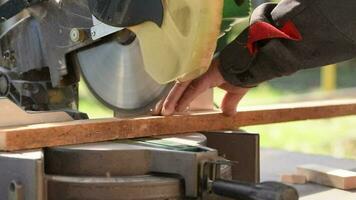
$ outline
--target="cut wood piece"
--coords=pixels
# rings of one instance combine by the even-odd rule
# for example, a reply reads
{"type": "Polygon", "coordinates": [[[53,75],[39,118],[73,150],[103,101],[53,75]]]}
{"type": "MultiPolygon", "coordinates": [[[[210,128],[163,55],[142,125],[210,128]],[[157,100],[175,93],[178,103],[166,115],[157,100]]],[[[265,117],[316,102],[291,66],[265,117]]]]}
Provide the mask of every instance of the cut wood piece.
{"type": "Polygon", "coordinates": [[[284,122],[311,119],[316,119],[350,115],[356,114],[356,100],[339,101],[314,102],[295,104],[280,105],[258,108],[260,107],[240,110],[234,117],[227,117],[220,113],[215,112],[211,113],[198,113],[186,115],[180,115],[165,117],[148,117],[129,119],[117,119],[87,120],[59,123],[33,125],[3,129],[0,129],[0,149],[7,151],[22,150],[27,149],[95,142],[111,140],[174,134],[202,131],[227,130],[233,130],[245,126],[284,122]]]}
{"type": "Polygon", "coordinates": [[[317,165],[305,165],[297,167],[297,172],[298,174],[306,176],[307,180],[308,181],[313,182],[324,185],[346,190],[356,189],[356,172],[341,169],[337,169],[325,166],[317,165]]]}
{"type": "Polygon", "coordinates": [[[18,126],[22,125],[37,124],[43,123],[60,122],[73,121],[73,120],[67,113],[63,112],[37,112],[29,113],[23,110],[14,103],[13,102],[6,98],[0,98],[0,127],[18,126]]]}
{"type": "Polygon", "coordinates": [[[282,174],[281,177],[281,181],[282,183],[291,184],[305,184],[306,182],[306,176],[297,174],[282,174]]]}

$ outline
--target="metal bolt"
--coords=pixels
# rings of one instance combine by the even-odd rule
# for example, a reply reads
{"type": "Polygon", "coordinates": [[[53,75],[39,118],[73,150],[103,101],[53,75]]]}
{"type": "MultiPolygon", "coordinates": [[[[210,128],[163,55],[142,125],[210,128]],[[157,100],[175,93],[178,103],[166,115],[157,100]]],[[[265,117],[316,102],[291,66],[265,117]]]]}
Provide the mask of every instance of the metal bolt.
{"type": "Polygon", "coordinates": [[[4,52],[3,55],[4,59],[10,59],[11,55],[11,51],[9,50],[8,50],[4,52]]]}
{"type": "Polygon", "coordinates": [[[93,37],[97,34],[96,33],[95,31],[91,31],[92,38],[93,37]]]}
{"type": "Polygon", "coordinates": [[[70,32],[70,37],[73,42],[81,42],[85,40],[86,36],[84,31],[82,30],[76,29],[78,28],[73,28],[70,32]]]}

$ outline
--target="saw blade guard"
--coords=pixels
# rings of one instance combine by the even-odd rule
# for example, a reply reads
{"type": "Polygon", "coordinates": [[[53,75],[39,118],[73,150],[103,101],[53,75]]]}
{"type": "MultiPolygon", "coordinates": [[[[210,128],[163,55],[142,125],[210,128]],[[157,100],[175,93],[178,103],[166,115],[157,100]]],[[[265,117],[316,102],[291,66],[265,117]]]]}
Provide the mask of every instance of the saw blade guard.
{"type": "Polygon", "coordinates": [[[142,49],[143,62],[147,73],[151,75],[154,80],[162,84],[176,80],[185,81],[193,79],[206,72],[212,60],[216,45],[220,32],[220,28],[222,17],[223,0],[178,0],[163,0],[164,15],[163,22],[161,27],[153,22],[148,21],[133,27],[129,27],[137,36],[142,49]]]}

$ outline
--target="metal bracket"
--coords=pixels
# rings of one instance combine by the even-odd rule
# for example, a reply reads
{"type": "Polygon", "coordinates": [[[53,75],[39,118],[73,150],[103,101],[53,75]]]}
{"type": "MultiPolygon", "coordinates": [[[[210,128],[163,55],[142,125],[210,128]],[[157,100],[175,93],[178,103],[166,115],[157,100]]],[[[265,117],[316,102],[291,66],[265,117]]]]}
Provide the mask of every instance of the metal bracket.
{"type": "Polygon", "coordinates": [[[95,16],[92,16],[94,26],[91,28],[90,33],[91,31],[91,36],[92,40],[97,40],[101,38],[119,31],[123,30],[125,28],[116,27],[105,24],[97,19],[95,16]]]}
{"type": "Polygon", "coordinates": [[[201,163],[200,168],[200,195],[201,199],[204,199],[209,196],[212,192],[212,185],[214,181],[220,178],[222,178],[221,175],[221,167],[224,166],[231,166],[235,163],[234,162],[221,158],[221,160],[211,161],[205,161],[201,163]]]}

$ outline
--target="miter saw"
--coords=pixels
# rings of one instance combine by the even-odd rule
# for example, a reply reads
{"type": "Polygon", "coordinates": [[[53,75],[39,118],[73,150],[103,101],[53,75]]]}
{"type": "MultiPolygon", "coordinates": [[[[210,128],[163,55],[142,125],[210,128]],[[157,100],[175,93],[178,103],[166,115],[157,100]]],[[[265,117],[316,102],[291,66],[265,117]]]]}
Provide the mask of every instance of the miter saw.
{"type": "Polygon", "coordinates": [[[208,3],[197,1],[150,0],[149,2],[142,0],[119,0],[115,1],[85,0],[74,1],[64,0],[13,0],[4,2],[0,9],[0,17],[3,21],[0,27],[0,35],[1,41],[0,50],[2,57],[0,61],[0,95],[8,97],[26,110],[43,111],[41,110],[68,109],[77,110],[78,95],[77,86],[81,75],[94,95],[106,105],[121,114],[130,114],[135,115],[147,112],[165,93],[169,87],[168,83],[176,79],[184,80],[195,77],[204,72],[209,65],[220,29],[219,29],[222,1],[212,1],[208,3]]]}
{"type": "MultiPolygon", "coordinates": [[[[0,0],[0,96],[8,98],[0,100],[0,105],[4,108],[2,118],[11,113],[18,117],[8,117],[0,126],[27,125],[32,123],[55,122],[86,118],[85,114],[78,112],[78,83],[81,75],[93,94],[106,105],[114,110],[118,116],[136,116],[147,113],[170,88],[170,82],[177,79],[183,81],[195,78],[206,71],[212,58],[220,30],[222,0],[8,0],[0,0]]],[[[101,199],[224,199],[228,197],[243,199],[296,199],[295,189],[276,183],[257,184],[259,176],[258,147],[258,135],[235,133],[210,133],[208,138],[200,133],[166,138],[151,138],[52,148],[16,153],[0,153],[0,199],[62,200],[101,199]],[[232,178],[255,183],[225,181],[232,178]],[[244,147],[244,151],[238,152],[239,147],[244,147]]],[[[197,102],[200,107],[211,108],[212,104],[211,93],[202,99],[207,103],[197,102]]]]}

